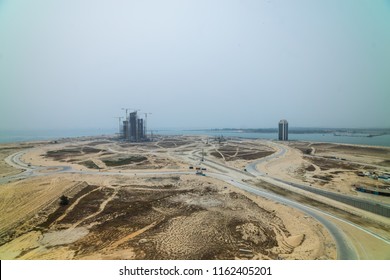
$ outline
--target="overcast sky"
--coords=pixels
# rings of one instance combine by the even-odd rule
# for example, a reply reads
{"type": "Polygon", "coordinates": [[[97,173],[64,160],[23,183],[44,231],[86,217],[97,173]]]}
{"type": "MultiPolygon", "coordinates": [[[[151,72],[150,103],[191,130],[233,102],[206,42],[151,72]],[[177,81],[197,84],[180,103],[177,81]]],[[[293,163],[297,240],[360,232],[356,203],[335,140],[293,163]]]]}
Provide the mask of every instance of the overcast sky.
{"type": "Polygon", "coordinates": [[[191,1],[115,0],[111,1],[89,0],[46,1],[42,0],[0,0],[0,129],[106,128],[117,127],[119,121],[113,117],[125,115],[121,108],[133,108],[150,113],[149,122],[153,128],[181,127],[196,128],[230,127],[251,128],[276,127],[280,119],[287,119],[292,127],[390,127],[390,0],[267,1],[255,0],[197,0],[191,1]]]}

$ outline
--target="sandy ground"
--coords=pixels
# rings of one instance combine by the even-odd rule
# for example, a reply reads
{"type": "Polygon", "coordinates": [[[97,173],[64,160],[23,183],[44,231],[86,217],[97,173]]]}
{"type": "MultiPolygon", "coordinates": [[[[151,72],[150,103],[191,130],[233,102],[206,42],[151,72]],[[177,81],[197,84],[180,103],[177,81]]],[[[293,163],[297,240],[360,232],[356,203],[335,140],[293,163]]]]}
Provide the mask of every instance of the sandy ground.
{"type": "Polygon", "coordinates": [[[315,221],[304,216],[299,212],[263,199],[252,196],[214,179],[192,175],[183,175],[179,177],[125,178],[121,177],[111,178],[104,176],[83,176],[83,183],[78,183],[75,179],[80,179],[80,175],[58,175],[51,178],[47,177],[22,181],[5,185],[0,190],[2,210],[5,214],[1,218],[2,245],[0,249],[0,259],[331,259],[335,258],[335,247],[328,233],[315,221]],[[71,203],[66,209],[58,204],[58,197],[64,193],[69,196],[71,203]]]}
{"type": "MultiPolygon", "coordinates": [[[[206,166],[199,160],[202,154],[209,159],[242,171],[252,161],[272,154],[280,149],[280,144],[262,140],[231,140],[224,142],[212,141],[206,137],[183,136],[179,137],[161,137],[156,142],[137,144],[122,143],[105,139],[70,139],[52,143],[19,144],[0,147],[1,159],[30,146],[29,151],[22,156],[22,161],[32,165],[45,167],[40,176],[0,185],[0,259],[336,259],[336,249],[332,237],[318,222],[296,210],[250,194],[221,181],[206,176],[147,174],[158,171],[188,172],[190,165],[193,169],[206,166]],[[90,172],[90,174],[57,173],[58,166],[71,166],[73,170],[90,172]],[[62,194],[69,197],[69,205],[59,206],[59,198],[62,194]],[[105,172],[114,172],[118,175],[101,175],[105,172]]],[[[378,184],[371,179],[358,176],[357,172],[363,170],[386,171],[390,149],[364,147],[358,148],[349,146],[296,142],[283,144],[287,149],[286,154],[282,157],[259,164],[258,168],[272,176],[290,181],[305,182],[313,186],[351,195],[362,196],[353,190],[352,184],[378,184]]],[[[338,204],[328,199],[322,199],[324,209],[328,203],[336,207],[333,214],[362,225],[384,236],[389,232],[388,219],[376,217],[338,204]]],[[[364,240],[365,245],[357,246],[362,259],[389,258],[371,238],[340,223],[355,241],[364,240]],[[372,246],[374,250],[365,250],[366,246],[372,246]]],[[[0,166],[0,175],[8,176],[21,171],[2,162],[0,166]]],[[[296,194],[278,190],[288,197],[310,204],[296,194]]],[[[265,182],[252,180],[253,185],[271,189],[265,182]]],[[[388,198],[368,197],[368,199],[389,203],[388,198]]]]}
{"type": "MultiPolygon", "coordinates": [[[[147,175],[143,172],[154,170],[188,171],[188,164],[176,155],[196,150],[203,139],[185,137],[180,139],[170,138],[142,145],[133,145],[102,141],[72,141],[53,144],[41,145],[25,154],[21,160],[34,166],[52,167],[42,171],[43,176],[3,184],[0,189],[0,208],[2,212],[0,219],[0,259],[336,259],[336,251],[334,243],[328,232],[316,221],[291,208],[249,194],[221,181],[207,177],[192,175],[147,175]],[[95,171],[95,174],[53,174],[58,165],[68,165],[77,170],[95,171]],[[102,176],[98,174],[105,171],[123,172],[129,175],[102,176]],[[60,206],[58,198],[62,195],[69,197],[70,205],[60,206]],[[106,166],[113,163],[118,165],[106,166]]],[[[235,152],[242,160],[251,153],[270,149],[265,147],[257,147],[258,151],[248,146],[243,153],[235,152]]],[[[3,169],[2,174],[10,171],[3,169]]]]}

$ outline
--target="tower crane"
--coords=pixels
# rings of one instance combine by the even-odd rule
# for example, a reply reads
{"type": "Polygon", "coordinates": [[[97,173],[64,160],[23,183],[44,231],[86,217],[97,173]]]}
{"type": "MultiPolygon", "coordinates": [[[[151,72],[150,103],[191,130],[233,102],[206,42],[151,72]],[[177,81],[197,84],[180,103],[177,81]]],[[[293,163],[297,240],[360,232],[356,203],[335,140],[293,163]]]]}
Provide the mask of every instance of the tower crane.
{"type": "Polygon", "coordinates": [[[129,117],[128,116],[128,110],[132,109],[130,108],[122,108],[120,109],[125,110],[125,115],[127,121],[129,117]]]}
{"type": "Polygon", "coordinates": [[[144,135],[147,139],[147,116],[153,114],[151,113],[144,113],[145,117],[144,128],[144,135]]]}
{"type": "Polygon", "coordinates": [[[122,134],[121,136],[122,133],[121,132],[121,119],[124,117],[115,117],[113,118],[117,118],[119,122],[119,136],[121,139],[122,134]]]}

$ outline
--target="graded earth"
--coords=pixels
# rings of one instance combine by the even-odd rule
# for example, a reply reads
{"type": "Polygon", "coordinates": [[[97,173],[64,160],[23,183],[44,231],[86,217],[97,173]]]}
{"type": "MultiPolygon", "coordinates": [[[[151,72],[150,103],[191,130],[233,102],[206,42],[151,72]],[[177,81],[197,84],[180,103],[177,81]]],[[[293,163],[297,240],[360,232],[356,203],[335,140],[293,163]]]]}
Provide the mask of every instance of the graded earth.
{"type": "Polygon", "coordinates": [[[340,252],[335,234],[309,210],[315,212],[341,231],[344,239],[351,245],[353,258],[366,259],[390,259],[390,225],[389,218],[348,205],[308,191],[293,187],[284,182],[302,183],[315,189],[330,191],[379,203],[387,208],[390,198],[357,192],[353,186],[361,184],[386,189],[389,183],[359,176],[360,172],[389,172],[390,148],[296,142],[277,142],[261,140],[226,139],[191,136],[158,136],[153,142],[137,143],[120,142],[110,137],[63,139],[57,141],[7,144],[0,145],[0,211],[0,259],[243,259],[337,259],[348,253],[340,252]],[[274,194],[310,208],[306,212],[285,202],[273,199],[274,194]],[[260,196],[259,192],[266,192],[269,196],[260,196]]]}

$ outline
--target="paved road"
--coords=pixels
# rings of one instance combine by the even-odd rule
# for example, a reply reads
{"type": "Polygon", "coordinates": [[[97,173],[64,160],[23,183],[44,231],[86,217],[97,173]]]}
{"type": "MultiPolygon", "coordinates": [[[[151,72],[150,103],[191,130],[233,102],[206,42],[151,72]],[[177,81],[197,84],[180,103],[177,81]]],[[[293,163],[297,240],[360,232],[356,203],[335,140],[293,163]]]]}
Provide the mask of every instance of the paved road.
{"type": "Polygon", "coordinates": [[[282,157],[286,152],[288,148],[280,144],[272,143],[272,145],[276,146],[279,150],[278,152],[265,158],[257,160],[246,166],[246,170],[250,173],[255,176],[261,177],[262,179],[275,185],[281,185],[277,183],[282,183],[289,186],[317,194],[352,206],[358,208],[386,217],[390,217],[390,204],[386,203],[377,202],[373,202],[369,200],[361,198],[348,196],[334,192],[323,190],[306,185],[302,183],[295,183],[287,181],[274,177],[272,177],[257,169],[257,165],[263,162],[273,160],[273,159],[282,157]]]}
{"type": "Polygon", "coordinates": [[[0,178],[0,184],[2,184],[14,181],[21,180],[31,177],[44,176],[49,174],[65,172],[70,172],[74,170],[69,166],[53,166],[47,167],[30,165],[22,161],[21,157],[32,149],[28,149],[16,153],[9,156],[5,159],[6,163],[18,169],[25,170],[20,173],[15,175],[0,178]],[[46,170],[49,172],[42,172],[46,170]]]}
{"type": "Polygon", "coordinates": [[[308,215],[312,216],[314,218],[326,227],[333,237],[336,243],[337,251],[337,258],[344,260],[351,260],[358,259],[355,248],[351,244],[348,239],[345,235],[335,224],[324,218],[324,215],[330,215],[325,212],[299,203],[285,198],[254,187],[244,183],[233,180],[229,177],[225,175],[216,174],[212,174],[211,176],[225,181],[239,188],[260,196],[300,210],[308,215]]]}
{"type": "MultiPolygon", "coordinates": [[[[222,170],[224,174],[217,174],[215,175],[221,179],[249,192],[259,195],[300,210],[315,218],[327,228],[334,238],[338,249],[338,259],[355,259],[359,258],[353,246],[342,230],[337,227],[329,218],[340,222],[361,231],[382,242],[386,245],[390,244],[389,240],[360,226],[316,208],[307,206],[292,200],[290,200],[280,196],[244,183],[237,178],[243,179],[243,171],[230,167],[224,166],[223,164],[208,160],[207,160],[205,165],[213,166],[217,166],[218,170],[222,170]]],[[[245,167],[250,176],[258,176],[268,182],[276,185],[280,184],[280,180],[270,177],[263,172],[257,170],[256,166],[260,163],[278,158],[284,156],[288,149],[288,148],[282,145],[271,142],[268,143],[278,150],[273,154],[264,158],[257,160],[245,167]]],[[[200,158],[200,155],[193,154],[191,155],[200,158]]],[[[289,182],[282,182],[286,184],[291,185],[289,182]]],[[[209,176],[213,176],[213,174],[208,173],[209,176]]]]}
{"type": "MultiPolygon", "coordinates": [[[[239,188],[249,192],[260,196],[300,210],[314,218],[326,227],[335,240],[337,249],[337,258],[345,260],[352,259],[358,259],[358,257],[355,249],[346,236],[343,231],[339,229],[336,225],[323,216],[329,216],[338,219],[338,218],[321,210],[311,207],[302,204],[286,198],[252,186],[236,179],[237,178],[243,178],[243,172],[234,168],[225,166],[212,161],[206,160],[206,164],[211,164],[209,165],[217,164],[218,168],[223,170],[224,174],[218,173],[214,173],[208,172],[207,175],[217,179],[222,180],[239,188]],[[237,174],[231,174],[235,172],[237,174]]],[[[269,156],[265,159],[259,160],[258,162],[271,159],[285,155],[286,148],[278,150],[275,154],[269,156]]],[[[253,174],[247,174],[247,179],[252,178],[253,174]]],[[[255,167],[258,163],[253,163],[255,167]]]]}
{"type": "Polygon", "coordinates": [[[265,176],[268,175],[264,173],[257,169],[257,165],[264,162],[273,160],[277,158],[283,157],[287,151],[287,147],[270,142],[267,143],[277,150],[276,152],[266,157],[257,160],[251,163],[246,166],[246,170],[251,174],[257,176],[265,176]]]}

